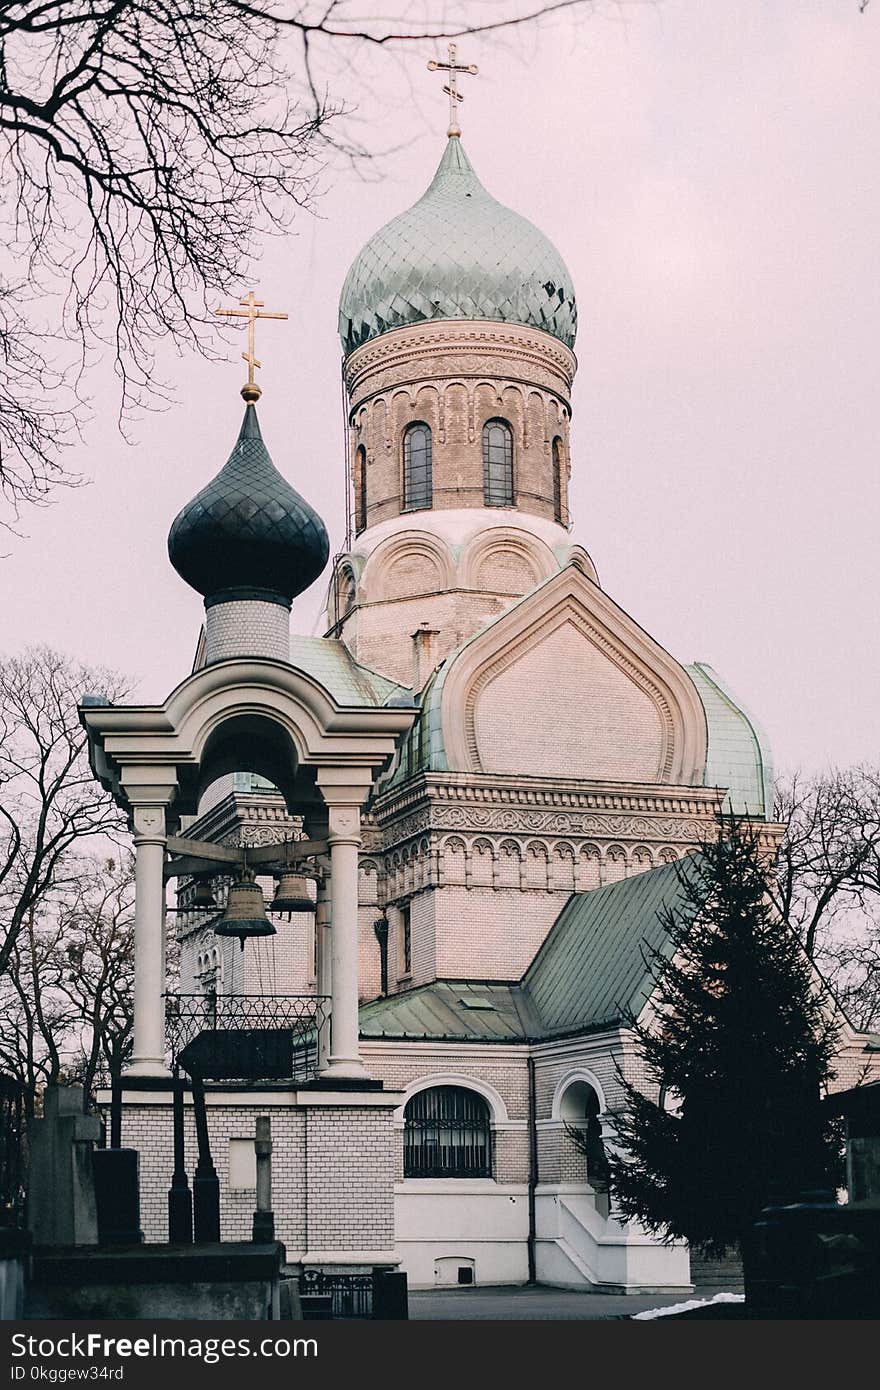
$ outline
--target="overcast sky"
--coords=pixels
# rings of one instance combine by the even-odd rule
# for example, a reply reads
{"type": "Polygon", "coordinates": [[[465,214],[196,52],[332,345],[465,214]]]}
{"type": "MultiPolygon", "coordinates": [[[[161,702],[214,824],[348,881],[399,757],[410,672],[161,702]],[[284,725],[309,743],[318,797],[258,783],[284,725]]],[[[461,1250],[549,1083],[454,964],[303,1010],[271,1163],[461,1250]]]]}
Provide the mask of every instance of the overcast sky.
{"type": "MultiPolygon", "coordinates": [[[[878,596],[878,337],[880,333],[880,0],[860,16],[857,0],[657,0],[559,20],[532,36],[460,43],[460,58],[481,65],[463,107],[464,145],[488,191],[538,224],[558,246],[573,275],[580,308],[572,443],[574,536],[592,553],[604,589],[678,659],[712,663],[764,725],[779,765],[847,763],[880,756],[878,596]]],[[[95,401],[95,418],[75,461],[93,483],[25,519],[28,538],[6,546],[2,645],[7,652],[36,640],[131,673],[141,699],[159,702],[190,669],[203,609],[166,560],[166,533],[177,510],[224,464],[240,424],[243,371],[235,341],[226,366],[167,356],[160,365],[179,384],[179,405],[139,422],[131,448],[117,434],[111,379],[95,401]]],[[[343,435],[336,304],[348,265],[372,231],[423,193],[445,144],[446,102],[424,63],[437,50],[427,43],[400,62],[371,55],[344,95],[359,101],[360,135],[380,151],[408,138],[363,178],[344,168],[326,170],[316,216],[302,215],[295,235],[269,243],[255,278],[242,278],[290,322],[263,326],[260,423],[274,462],[324,516],[335,552],[343,543],[343,435]]],[[[294,605],[294,630],[314,631],[325,580],[294,605]]]]}

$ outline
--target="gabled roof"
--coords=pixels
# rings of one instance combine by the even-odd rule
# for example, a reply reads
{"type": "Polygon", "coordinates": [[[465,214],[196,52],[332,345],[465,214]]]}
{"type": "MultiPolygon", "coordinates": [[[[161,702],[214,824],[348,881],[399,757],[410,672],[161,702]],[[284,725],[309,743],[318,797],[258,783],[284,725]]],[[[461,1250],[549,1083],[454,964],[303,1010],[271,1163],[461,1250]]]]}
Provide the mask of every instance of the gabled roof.
{"type": "MultiPolygon", "coordinates": [[[[361,1008],[361,1033],[364,1038],[491,1042],[539,1041],[615,1026],[630,1013],[638,1014],[651,993],[650,950],[666,951],[669,937],[659,917],[663,909],[675,909],[684,899],[675,863],[591,891],[571,895],[523,978],[515,983],[442,980],[372,1002],[361,1008]]],[[[694,857],[689,855],[680,865],[685,874],[694,857]]]]}

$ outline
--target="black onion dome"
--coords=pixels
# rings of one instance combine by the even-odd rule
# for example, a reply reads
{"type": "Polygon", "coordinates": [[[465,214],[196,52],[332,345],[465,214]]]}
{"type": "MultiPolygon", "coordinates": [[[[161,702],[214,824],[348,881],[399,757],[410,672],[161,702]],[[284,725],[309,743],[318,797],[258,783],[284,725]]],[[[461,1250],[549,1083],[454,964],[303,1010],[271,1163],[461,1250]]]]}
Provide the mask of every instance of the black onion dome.
{"type": "Polygon", "coordinates": [[[321,518],[275,469],[261,436],[255,406],[248,403],[238,439],[224,468],[177,515],[168,534],[168,550],[172,565],[189,585],[204,595],[209,604],[251,597],[288,604],[315,580],[327,564],[330,541],[321,518]]]}

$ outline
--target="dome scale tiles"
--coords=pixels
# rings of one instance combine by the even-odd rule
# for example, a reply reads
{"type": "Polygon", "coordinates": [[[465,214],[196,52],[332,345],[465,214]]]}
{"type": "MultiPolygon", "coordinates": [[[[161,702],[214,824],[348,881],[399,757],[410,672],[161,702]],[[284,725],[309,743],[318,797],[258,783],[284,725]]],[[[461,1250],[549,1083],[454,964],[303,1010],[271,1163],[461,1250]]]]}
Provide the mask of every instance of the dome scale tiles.
{"type": "Polygon", "coordinates": [[[340,301],[339,329],[345,354],[387,331],[425,321],[450,319],[489,320],[513,323],[543,330],[573,349],[578,314],[571,277],[554,245],[535,226],[491,197],[479,181],[457,136],[451,136],[430,187],[415,205],[389,222],[372,237],[357,256],[346,278],[340,301]]]}
{"type": "Polygon", "coordinates": [[[275,469],[262,438],[254,404],[248,404],[237,441],[224,468],[179,512],[169,531],[168,548],[171,563],[184,580],[205,597],[207,605],[244,598],[258,598],[290,606],[292,599],[306,589],[324,569],[329,555],[329,539],[321,518],[275,469]]]}

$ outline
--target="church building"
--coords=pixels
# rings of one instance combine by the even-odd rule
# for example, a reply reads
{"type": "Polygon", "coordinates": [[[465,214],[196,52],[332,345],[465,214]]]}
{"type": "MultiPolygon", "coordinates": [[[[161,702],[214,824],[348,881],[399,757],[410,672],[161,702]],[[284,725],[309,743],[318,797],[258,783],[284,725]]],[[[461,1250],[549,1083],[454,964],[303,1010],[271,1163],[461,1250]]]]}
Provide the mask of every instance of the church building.
{"type": "MultiPolygon", "coordinates": [[[[249,1038],[255,1029],[288,1030],[287,1064],[207,1076],[206,1106],[225,1239],[248,1239],[254,1203],[255,1116],[272,1119],[274,1227],[292,1267],[358,1271],[380,1264],[406,1270],[412,1286],[541,1282],[624,1291],[689,1287],[689,1254],[615,1218],[602,1175],[621,1097],[618,1068],[633,1069],[624,1023],[651,995],[644,948],[664,945],[658,910],[677,901],[677,864],[710,833],[719,807],[750,816],[773,844],[771,756],[759,726],[712,666],[673,657],[606,593],[569,510],[569,478],[581,465],[570,425],[577,310],[572,277],[548,237],[483,187],[453,122],[437,170],[420,199],[369,238],[344,279],[339,316],[347,407],[347,547],[330,565],[326,527],[301,494],[308,482],[286,440],[262,441],[252,365],[241,431],[226,465],[176,517],[168,539],[171,564],[205,598],[206,618],[193,670],[160,706],[83,705],[95,773],[130,815],[137,855],[135,1051],[124,1083],[122,1141],[140,1150],[141,1218],[147,1240],[167,1240],[175,1049],[210,1029],[249,1038]],[[324,636],[297,635],[294,599],[316,581],[329,586],[324,636]],[[179,942],[179,980],[166,982],[165,894],[173,879],[171,930],[179,942]]],[[[865,1040],[848,1030],[839,1062],[839,1085],[853,1084],[863,1067],[865,1040]]],[[[185,1142],[191,1168],[196,1136],[188,1098],[185,1142]]]]}

